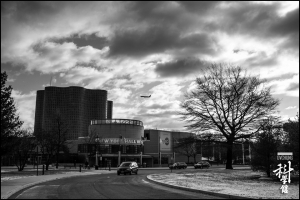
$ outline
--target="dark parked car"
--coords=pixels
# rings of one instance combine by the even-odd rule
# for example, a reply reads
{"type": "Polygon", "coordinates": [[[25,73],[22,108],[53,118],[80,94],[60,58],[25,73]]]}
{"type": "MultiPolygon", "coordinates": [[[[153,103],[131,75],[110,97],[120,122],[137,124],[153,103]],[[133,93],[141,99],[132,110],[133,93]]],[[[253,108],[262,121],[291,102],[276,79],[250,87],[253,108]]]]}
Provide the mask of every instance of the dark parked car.
{"type": "Polygon", "coordinates": [[[135,162],[123,162],[119,165],[121,166],[118,166],[117,170],[117,174],[119,175],[121,174],[125,174],[123,175],[129,174],[131,175],[133,173],[138,174],[138,164],[135,162]]]}
{"type": "Polygon", "coordinates": [[[184,162],[177,162],[168,166],[170,167],[168,168],[173,169],[186,169],[187,168],[187,164],[184,162]]]}
{"type": "Polygon", "coordinates": [[[196,169],[199,168],[203,169],[201,168],[209,168],[211,166],[209,162],[205,161],[201,161],[197,163],[194,165],[195,170],[196,169]]]}

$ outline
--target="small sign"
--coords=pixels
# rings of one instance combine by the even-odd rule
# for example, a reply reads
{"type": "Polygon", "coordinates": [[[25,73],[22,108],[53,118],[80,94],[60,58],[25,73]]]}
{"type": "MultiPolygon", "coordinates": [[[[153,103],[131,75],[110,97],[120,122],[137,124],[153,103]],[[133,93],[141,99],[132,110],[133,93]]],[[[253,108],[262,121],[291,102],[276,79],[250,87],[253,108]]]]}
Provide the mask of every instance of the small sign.
{"type": "Polygon", "coordinates": [[[123,144],[143,144],[143,140],[139,139],[125,138],[119,139],[121,138],[101,138],[100,140],[99,138],[99,143],[102,144],[120,144],[118,143],[123,144]]]}
{"type": "Polygon", "coordinates": [[[293,152],[277,152],[277,160],[293,160],[293,152]]]}

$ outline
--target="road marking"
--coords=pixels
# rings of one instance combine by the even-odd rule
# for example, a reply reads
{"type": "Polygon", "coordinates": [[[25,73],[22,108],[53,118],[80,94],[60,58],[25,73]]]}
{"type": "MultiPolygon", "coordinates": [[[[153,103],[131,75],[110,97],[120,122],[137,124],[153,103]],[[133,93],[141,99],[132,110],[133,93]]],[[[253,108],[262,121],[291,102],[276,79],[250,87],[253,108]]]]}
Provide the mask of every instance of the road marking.
{"type": "MultiPolygon", "coordinates": [[[[50,188],[48,187],[53,187],[57,188],[61,185],[36,185],[38,186],[34,186],[28,189],[26,189],[20,194],[15,198],[17,199],[23,195],[24,196],[28,198],[37,193],[36,192],[35,190],[38,189],[45,187],[50,188]]],[[[47,190],[46,192],[48,192],[47,190]]]]}
{"type": "Polygon", "coordinates": [[[148,182],[143,179],[141,180],[145,183],[150,183],[148,182]]]}

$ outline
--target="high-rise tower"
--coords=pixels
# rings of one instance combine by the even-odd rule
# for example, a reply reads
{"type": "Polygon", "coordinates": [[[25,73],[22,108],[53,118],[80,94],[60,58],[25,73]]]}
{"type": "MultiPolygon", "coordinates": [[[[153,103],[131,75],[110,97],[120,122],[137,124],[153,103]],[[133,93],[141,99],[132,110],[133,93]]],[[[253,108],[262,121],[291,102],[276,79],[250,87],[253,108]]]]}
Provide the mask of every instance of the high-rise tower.
{"type": "Polygon", "coordinates": [[[107,119],[107,116],[112,116],[112,102],[108,104],[107,97],[107,90],[91,89],[86,89],[82,87],[75,86],[65,87],[58,87],[50,86],[45,88],[45,90],[41,90],[37,91],[36,103],[35,120],[34,130],[35,132],[44,130],[51,131],[57,126],[55,120],[58,116],[65,127],[66,126],[68,130],[67,135],[67,139],[75,140],[79,137],[86,136],[88,135],[88,127],[93,119],[107,119]]]}

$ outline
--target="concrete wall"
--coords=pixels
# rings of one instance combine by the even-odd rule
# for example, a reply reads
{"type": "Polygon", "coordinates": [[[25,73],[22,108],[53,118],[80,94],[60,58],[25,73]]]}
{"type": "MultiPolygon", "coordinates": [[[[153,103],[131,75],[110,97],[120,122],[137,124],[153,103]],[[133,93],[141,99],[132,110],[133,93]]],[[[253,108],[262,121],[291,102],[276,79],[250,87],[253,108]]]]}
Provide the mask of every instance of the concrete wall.
{"type": "Polygon", "coordinates": [[[150,140],[143,143],[146,145],[144,146],[145,152],[145,154],[159,153],[159,136],[160,132],[169,132],[171,137],[170,140],[170,151],[162,151],[160,152],[168,154],[173,153],[173,140],[176,139],[181,138],[188,137],[191,135],[193,135],[193,133],[181,132],[166,131],[160,130],[145,130],[145,135],[150,133],[150,140]]]}

